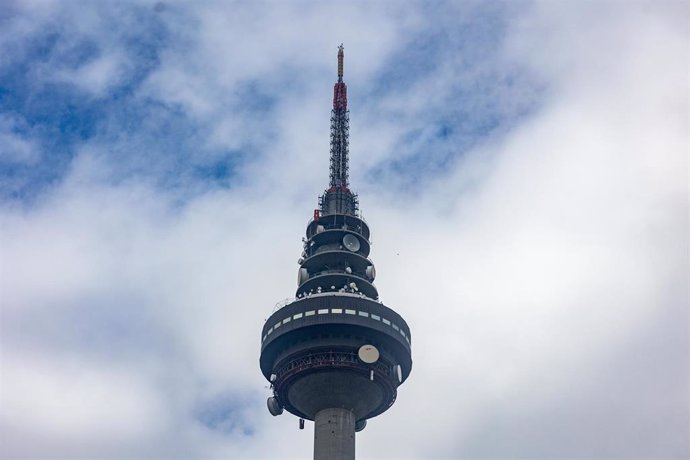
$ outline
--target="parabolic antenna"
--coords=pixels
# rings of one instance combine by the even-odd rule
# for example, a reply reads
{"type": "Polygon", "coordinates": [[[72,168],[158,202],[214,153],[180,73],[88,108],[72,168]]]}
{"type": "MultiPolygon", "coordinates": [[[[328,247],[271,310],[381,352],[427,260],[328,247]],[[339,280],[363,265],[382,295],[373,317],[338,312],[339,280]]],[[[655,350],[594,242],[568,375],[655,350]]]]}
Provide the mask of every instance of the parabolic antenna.
{"type": "Polygon", "coordinates": [[[376,275],[376,271],[374,265],[369,265],[366,269],[366,274],[369,278],[369,279],[373,281],[375,279],[376,275]]]}
{"type": "Polygon", "coordinates": [[[365,344],[359,348],[358,353],[359,359],[368,364],[375,363],[379,358],[379,352],[377,348],[373,345],[365,344]]]}
{"type": "Polygon", "coordinates": [[[362,419],[362,420],[357,421],[355,425],[355,432],[360,432],[365,428],[367,424],[367,420],[366,419],[362,419]]]}
{"type": "Polygon", "coordinates": [[[348,234],[343,237],[343,245],[350,251],[355,252],[359,250],[360,248],[360,243],[358,239],[358,238],[351,234],[348,234]]]}
{"type": "Polygon", "coordinates": [[[278,401],[275,397],[269,397],[267,400],[267,406],[269,411],[273,416],[277,416],[283,413],[283,407],[278,401]]]}
{"type": "Polygon", "coordinates": [[[298,286],[299,286],[306,281],[309,277],[308,270],[305,268],[300,268],[298,272],[298,286]]]}

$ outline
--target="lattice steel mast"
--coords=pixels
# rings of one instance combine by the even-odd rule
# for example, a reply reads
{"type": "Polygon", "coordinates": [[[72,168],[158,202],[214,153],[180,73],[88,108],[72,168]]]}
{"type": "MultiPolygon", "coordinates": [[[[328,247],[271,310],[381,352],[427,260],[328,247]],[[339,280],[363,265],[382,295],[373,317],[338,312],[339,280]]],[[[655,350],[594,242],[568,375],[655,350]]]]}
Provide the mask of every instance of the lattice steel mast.
{"type": "Polygon", "coordinates": [[[329,188],[320,199],[320,210],[322,214],[330,214],[335,213],[355,215],[358,210],[357,196],[349,190],[349,112],[347,108],[347,85],[343,82],[344,49],[341,44],[338,50],[338,79],[334,86],[333,97],[333,108],[331,114],[330,153],[330,177],[329,188]]]}
{"type": "Polygon", "coordinates": [[[343,189],[347,189],[348,185],[349,125],[349,113],[347,109],[347,87],[343,80],[343,71],[344,49],[341,44],[338,51],[338,82],[334,85],[333,108],[331,115],[331,139],[330,162],[330,187],[334,187],[343,189]]]}

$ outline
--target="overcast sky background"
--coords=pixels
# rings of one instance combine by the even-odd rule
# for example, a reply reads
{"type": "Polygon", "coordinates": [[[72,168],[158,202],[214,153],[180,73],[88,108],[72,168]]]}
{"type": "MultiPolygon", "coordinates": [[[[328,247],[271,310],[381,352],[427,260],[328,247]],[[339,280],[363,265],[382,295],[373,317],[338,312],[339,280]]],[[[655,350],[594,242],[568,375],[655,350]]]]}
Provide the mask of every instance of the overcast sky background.
{"type": "Polygon", "coordinates": [[[351,180],[371,229],[381,299],[404,316],[412,330],[414,367],[394,406],[357,435],[358,458],[690,458],[688,277],[689,2],[251,2],[60,1],[0,0],[0,455],[4,458],[311,458],[312,424],[300,432],[295,416],[270,417],[264,404],[269,391],[258,367],[261,326],[277,302],[294,294],[302,234],[328,178],[329,120],[338,44],[344,43],[351,123],[351,180]]]}

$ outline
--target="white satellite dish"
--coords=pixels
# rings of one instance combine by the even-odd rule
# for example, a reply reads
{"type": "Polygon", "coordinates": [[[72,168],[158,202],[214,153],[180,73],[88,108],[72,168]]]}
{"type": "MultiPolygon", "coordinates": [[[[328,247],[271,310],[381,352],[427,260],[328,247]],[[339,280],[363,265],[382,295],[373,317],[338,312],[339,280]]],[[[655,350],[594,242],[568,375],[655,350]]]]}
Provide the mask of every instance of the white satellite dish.
{"type": "Polygon", "coordinates": [[[350,251],[353,252],[357,252],[360,248],[360,244],[359,239],[355,236],[351,234],[348,234],[344,236],[342,241],[344,246],[350,251]]]}
{"type": "Polygon", "coordinates": [[[322,232],[325,231],[325,227],[322,225],[317,225],[316,230],[316,232],[317,234],[322,232]]]}
{"type": "Polygon", "coordinates": [[[358,352],[358,356],[360,360],[368,364],[374,363],[378,360],[380,355],[378,350],[374,345],[365,344],[359,348],[358,352]]]}
{"type": "Polygon", "coordinates": [[[369,279],[373,281],[375,279],[376,275],[376,271],[374,265],[371,265],[366,268],[366,274],[369,279]]]}
{"type": "Polygon", "coordinates": [[[277,416],[283,413],[283,406],[278,402],[277,398],[273,397],[269,397],[267,401],[267,406],[269,411],[273,416],[277,416]]]}
{"type": "Polygon", "coordinates": [[[300,268],[298,272],[298,286],[299,286],[309,278],[308,270],[305,268],[300,268]]]}

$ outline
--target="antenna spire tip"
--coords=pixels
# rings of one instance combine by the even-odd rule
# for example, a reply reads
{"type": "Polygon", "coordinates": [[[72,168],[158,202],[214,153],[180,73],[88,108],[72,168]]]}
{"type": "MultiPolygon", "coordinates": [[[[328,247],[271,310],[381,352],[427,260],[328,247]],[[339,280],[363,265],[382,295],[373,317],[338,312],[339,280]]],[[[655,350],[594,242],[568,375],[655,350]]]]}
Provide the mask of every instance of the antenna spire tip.
{"type": "Polygon", "coordinates": [[[344,49],[342,42],[338,48],[338,76],[339,80],[342,80],[343,74],[344,49]]]}

